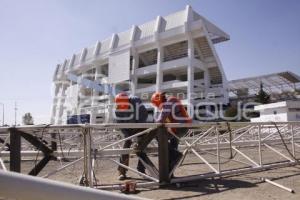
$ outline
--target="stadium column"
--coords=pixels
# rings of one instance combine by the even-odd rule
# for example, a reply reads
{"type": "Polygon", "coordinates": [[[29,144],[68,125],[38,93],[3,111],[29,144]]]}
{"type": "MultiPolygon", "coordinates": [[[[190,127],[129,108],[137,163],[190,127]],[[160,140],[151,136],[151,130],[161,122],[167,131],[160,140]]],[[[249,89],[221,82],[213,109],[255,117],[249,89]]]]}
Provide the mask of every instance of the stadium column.
{"type": "Polygon", "coordinates": [[[131,79],[131,86],[132,94],[135,95],[136,95],[137,79],[135,72],[136,68],[137,70],[139,60],[138,53],[134,50],[133,49],[133,53],[132,57],[133,55],[132,64],[131,79]]]}
{"type": "Polygon", "coordinates": [[[59,124],[60,122],[60,114],[62,105],[61,104],[61,94],[63,85],[60,81],[57,87],[58,89],[57,88],[56,100],[57,98],[56,103],[57,101],[56,106],[56,113],[55,120],[55,124],[59,124]]]}
{"type": "MultiPolygon", "coordinates": [[[[92,90],[92,94],[91,105],[92,109],[91,110],[90,123],[92,124],[96,123],[96,119],[98,108],[97,110],[98,103],[99,91],[95,88],[93,89],[92,90]]],[[[101,65],[99,65],[95,64],[95,71],[94,78],[95,82],[96,82],[100,81],[102,76],[101,75],[101,65]]],[[[97,41],[95,45],[93,54],[94,60],[99,55],[101,47],[101,42],[99,41],[97,41]]]]}
{"type": "Polygon", "coordinates": [[[68,86],[68,84],[66,83],[62,83],[60,89],[61,87],[61,90],[59,96],[60,96],[59,101],[59,105],[58,103],[59,107],[58,120],[58,124],[61,124],[62,123],[62,119],[64,110],[64,106],[66,95],[66,90],[68,86]]]}
{"type": "Polygon", "coordinates": [[[134,25],[132,26],[130,42],[131,44],[131,52],[132,56],[131,71],[131,80],[130,84],[131,87],[131,91],[133,95],[136,95],[137,82],[137,78],[135,72],[135,71],[138,67],[139,63],[139,57],[138,53],[134,47],[135,36],[137,32],[137,26],[134,25]]]}
{"type": "MultiPolygon", "coordinates": [[[[108,101],[106,105],[106,108],[107,110],[105,119],[106,123],[110,123],[113,121],[114,115],[113,117],[114,103],[114,96],[117,91],[116,90],[116,84],[109,81],[108,98],[109,96],[108,101]]],[[[110,48],[109,52],[110,52],[109,57],[111,56],[110,54],[113,52],[117,44],[118,40],[118,34],[114,34],[116,33],[112,34],[111,39],[110,45],[109,50],[110,48]]],[[[109,61],[108,71],[112,67],[110,62],[109,61]]],[[[110,79],[109,76],[110,76],[108,73],[108,80],[110,79]]]]}
{"type": "Polygon", "coordinates": [[[190,33],[188,33],[188,56],[187,75],[188,80],[187,93],[187,106],[188,112],[191,117],[193,116],[194,108],[193,102],[194,88],[194,41],[190,33]]]}
{"type": "MultiPolygon", "coordinates": [[[[92,87],[91,101],[90,122],[91,124],[95,124],[96,122],[97,108],[97,104],[99,93],[99,91],[95,88],[92,87]]],[[[97,82],[100,80],[101,75],[101,68],[103,67],[96,65],[94,65],[95,69],[95,73],[93,74],[92,75],[94,81],[97,82]]],[[[100,44],[98,41],[95,46],[95,48],[99,48],[100,44]]],[[[99,51],[100,50],[95,50],[94,55],[98,55],[97,51],[99,51]]]]}
{"type": "Polygon", "coordinates": [[[161,26],[162,18],[161,16],[157,16],[156,20],[155,31],[154,35],[157,47],[157,65],[156,72],[157,70],[156,83],[156,91],[160,91],[161,90],[161,86],[163,82],[163,74],[161,69],[161,65],[163,61],[164,53],[164,51],[162,45],[160,44],[159,37],[158,37],[161,30],[161,26]]]}
{"type": "Polygon", "coordinates": [[[194,108],[193,102],[194,90],[194,45],[194,41],[192,36],[190,26],[192,21],[193,22],[194,21],[193,16],[194,18],[194,14],[191,6],[187,5],[186,8],[186,15],[185,32],[187,36],[188,46],[188,53],[187,74],[188,85],[187,88],[187,110],[190,116],[193,118],[194,108]]]}
{"type": "MultiPolygon", "coordinates": [[[[92,90],[92,95],[91,104],[92,108],[94,106],[96,106],[97,102],[97,95],[98,91],[94,88],[92,90]]],[[[100,66],[95,65],[95,71],[94,78],[95,82],[97,82],[99,75],[100,70],[101,72],[100,66]]]]}
{"type": "Polygon", "coordinates": [[[156,91],[160,91],[161,89],[161,88],[163,81],[163,75],[161,67],[161,65],[163,61],[163,47],[159,44],[158,43],[157,52],[157,68],[156,85],[156,91]]]}
{"type": "Polygon", "coordinates": [[[56,80],[54,83],[54,96],[52,104],[51,115],[50,123],[53,124],[55,124],[56,114],[56,112],[58,104],[58,95],[57,97],[59,90],[59,85],[56,80]]]}

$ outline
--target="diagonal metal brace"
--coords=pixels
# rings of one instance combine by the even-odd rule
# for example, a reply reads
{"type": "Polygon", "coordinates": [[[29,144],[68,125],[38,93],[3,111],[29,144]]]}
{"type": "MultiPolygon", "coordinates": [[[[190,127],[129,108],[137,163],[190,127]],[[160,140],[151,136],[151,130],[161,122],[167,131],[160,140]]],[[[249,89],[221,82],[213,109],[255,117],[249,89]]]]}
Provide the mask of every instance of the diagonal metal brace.
{"type": "Polygon", "coordinates": [[[37,165],[35,165],[35,166],[28,174],[33,176],[37,176],[42,169],[47,165],[50,160],[53,160],[53,157],[52,156],[48,156],[46,155],[43,159],[39,161],[37,165]]]}
{"type": "Polygon", "coordinates": [[[52,154],[53,152],[54,151],[47,146],[37,137],[22,131],[16,130],[20,135],[22,137],[31,144],[39,150],[43,152],[44,156],[44,158],[37,163],[34,167],[29,173],[29,175],[33,175],[34,176],[38,175],[41,170],[47,165],[50,160],[56,160],[56,157],[52,154]]]}
{"type": "Polygon", "coordinates": [[[53,153],[53,150],[52,150],[42,142],[41,142],[39,138],[30,134],[17,130],[22,137],[35,147],[39,150],[43,152],[45,155],[49,155],[53,153]]]}

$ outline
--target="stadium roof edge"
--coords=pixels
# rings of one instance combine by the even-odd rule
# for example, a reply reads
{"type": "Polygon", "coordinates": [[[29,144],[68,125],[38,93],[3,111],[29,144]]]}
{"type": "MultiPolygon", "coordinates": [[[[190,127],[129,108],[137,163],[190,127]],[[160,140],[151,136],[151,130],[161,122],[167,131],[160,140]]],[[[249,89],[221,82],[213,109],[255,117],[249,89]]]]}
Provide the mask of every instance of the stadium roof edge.
{"type": "Polygon", "coordinates": [[[289,71],[285,71],[281,72],[273,73],[269,74],[256,76],[251,76],[251,77],[236,79],[230,80],[227,82],[235,83],[233,82],[244,81],[256,79],[261,79],[265,78],[279,75],[285,73],[287,73],[291,75],[297,79],[297,82],[300,82],[300,76],[293,72],[289,71]]]}

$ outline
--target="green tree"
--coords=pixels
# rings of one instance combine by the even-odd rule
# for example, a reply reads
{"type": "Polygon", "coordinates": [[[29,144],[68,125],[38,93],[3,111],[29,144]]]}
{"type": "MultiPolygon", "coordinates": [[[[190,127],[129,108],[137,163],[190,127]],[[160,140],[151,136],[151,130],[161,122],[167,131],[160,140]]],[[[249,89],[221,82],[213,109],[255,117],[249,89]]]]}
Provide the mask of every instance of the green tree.
{"type": "Polygon", "coordinates": [[[261,81],[260,88],[260,89],[255,98],[255,101],[259,103],[264,104],[270,103],[270,95],[264,91],[263,87],[263,83],[261,81]]]}
{"type": "Polygon", "coordinates": [[[228,118],[233,118],[229,121],[237,121],[237,118],[238,110],[236,106],[231,106],[227,108],[224,114],[224,116],[228,118]]]}
{"type": "Polygon", "coordinates": [[[22,119],[24,125],[33,125],[34,123],[33,118],[31,114],[32,113],[25,113],[25,114],[22,119]]]}

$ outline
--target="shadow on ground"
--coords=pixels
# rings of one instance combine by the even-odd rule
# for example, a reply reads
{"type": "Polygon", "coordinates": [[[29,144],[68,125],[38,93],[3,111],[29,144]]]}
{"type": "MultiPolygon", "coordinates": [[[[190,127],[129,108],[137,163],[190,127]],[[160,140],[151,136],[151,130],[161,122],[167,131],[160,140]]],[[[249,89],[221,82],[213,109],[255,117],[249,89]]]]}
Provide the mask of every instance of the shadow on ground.
{"type": "MultiPolygon", "coordinates": [[[[174,184],[174,185],[167,186],[162,190],[177,191],[186,191],[197,192],[198,194],[188,196],[180,197],[165,198],[165,200],[170,199],[182,199],[199,197],[210,194],[224,192],[228,190],[238,189],[241,188],[245,188],[256,187],[256,185],[252,183],[245,181],[238,180],[218,179],[202,179],[204,180],[195,181],[187,183],[174,184]]],[[[161,187],[160,190],[162,189],[161,187]]]]}

